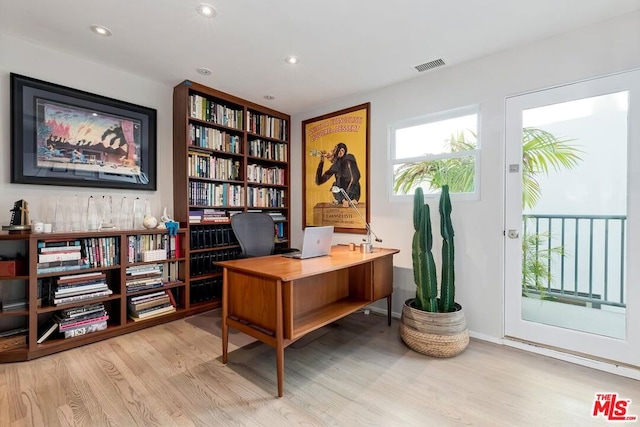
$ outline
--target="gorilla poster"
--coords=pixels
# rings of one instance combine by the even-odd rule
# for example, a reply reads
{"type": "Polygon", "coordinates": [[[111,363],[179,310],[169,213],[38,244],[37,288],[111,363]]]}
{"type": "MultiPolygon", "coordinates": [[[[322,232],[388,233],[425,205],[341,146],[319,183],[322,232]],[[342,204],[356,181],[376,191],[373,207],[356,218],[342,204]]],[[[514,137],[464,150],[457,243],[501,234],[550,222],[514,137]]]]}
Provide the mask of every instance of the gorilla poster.
{"type": "Polygon", "coordinates": [[[369,221],[368,196],[368,158],[369,136],[369,114],[370,104],[367,103],[303,121],[303,195],[304,199],[303,212],[305,226],[333,225],[338,232],[363,233],[367,231],[364,220],[369,221]]]}

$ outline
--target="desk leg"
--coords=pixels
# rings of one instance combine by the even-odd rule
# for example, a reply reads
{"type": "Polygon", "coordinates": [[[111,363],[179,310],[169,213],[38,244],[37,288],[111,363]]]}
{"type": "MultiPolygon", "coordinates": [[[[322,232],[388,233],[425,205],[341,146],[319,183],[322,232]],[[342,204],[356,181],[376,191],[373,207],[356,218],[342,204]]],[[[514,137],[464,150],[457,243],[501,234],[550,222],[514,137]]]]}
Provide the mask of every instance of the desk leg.
{"type": "Polygon", "coordinates": [[[388,322],[388,326],[391,326],[391,321],[392,319],[391,314],[392,300],[392,296],[391,294],[387,296],[387,304],[388,322]]]}
{"type": "Polygon", "coordinates": [[[223,273],[223,281],[222,304],[222,320],[221,324],[222,334],[222,363],[225,364],[227,363],[228,349],[228,327],[227,323],[228,309],[228,277],[227,270],[228,269],[224,268],[223,273]]]}
{"type": "Polygon", "coordinates": [[[282,281],[277,279],[276,284],[276,355],[277,375],[278,397],[282,397],[284,393],[284,335],[283,302],[282,281]]]}

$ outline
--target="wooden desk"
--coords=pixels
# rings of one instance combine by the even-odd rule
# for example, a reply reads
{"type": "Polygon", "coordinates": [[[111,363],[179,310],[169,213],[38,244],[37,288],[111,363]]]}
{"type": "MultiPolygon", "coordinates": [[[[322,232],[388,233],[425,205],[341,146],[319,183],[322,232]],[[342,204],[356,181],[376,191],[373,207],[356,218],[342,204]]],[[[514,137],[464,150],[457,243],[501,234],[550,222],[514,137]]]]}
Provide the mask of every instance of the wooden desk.
{"type": "Polygon", "coordinates": [[[393,255],[400,250],[393,249],[375,248],[373,253],[362,253],[358,250],[349,251],[347,246],[333,246],[330,256],[301,260],[288,258],[277,255],[218,262],[223,268],[222,323],[223,363],[227,364],[228,348],[228,328],[232,327],[276,348],[278,396],[283,396],[284,358],[284,348],[310,332],[320,328],[354,312],[381,298],[387,298],[388,321],[391,325],[391,297],[393,290],[393,255]]]}

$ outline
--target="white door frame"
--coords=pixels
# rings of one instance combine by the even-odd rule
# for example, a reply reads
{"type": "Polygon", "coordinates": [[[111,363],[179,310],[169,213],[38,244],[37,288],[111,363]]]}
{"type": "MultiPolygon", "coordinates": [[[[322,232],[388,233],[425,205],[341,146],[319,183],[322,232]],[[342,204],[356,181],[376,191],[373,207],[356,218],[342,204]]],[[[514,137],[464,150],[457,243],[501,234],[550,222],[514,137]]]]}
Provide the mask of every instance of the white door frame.
{"type": "Polygon", "coordinates": [[[640,176],[640,70],[635,70],[510,97],[505,101],[505,240],[504,335],[507,341],[511,339],[544,347],[547,352],[559,351],[606,363],[619,364],[640,372],[640,261],[640,176]],[[629,90],[628,154],[627,159],[628,171],[627,202],[626,301],[627,306],[626,339],[622,340],[521,320],[522,304],[521,300],[522,226],[521,191],[522,172],[509,172],[509,165],[521,165],[522,129],[522,111],[531,108],[611,93],[629,90]],[[517,230],[519,238],[509,238],[507,230],[517,230]]]}

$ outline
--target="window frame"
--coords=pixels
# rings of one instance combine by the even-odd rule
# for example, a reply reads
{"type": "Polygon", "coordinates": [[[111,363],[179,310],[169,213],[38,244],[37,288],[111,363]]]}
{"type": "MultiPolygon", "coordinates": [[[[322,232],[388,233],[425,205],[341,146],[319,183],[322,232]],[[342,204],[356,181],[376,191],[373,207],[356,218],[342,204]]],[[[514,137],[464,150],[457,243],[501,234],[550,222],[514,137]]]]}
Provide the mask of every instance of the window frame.
{"type": "MultiPolygon", "coordinates": [[[[480,170],[481,136],[480,120],[481,116],[480,105],[475,104],[415,117],[399,120],[391,123],[388,128],[388,151],[389,155],[388,164],[389,202],[407,202],[413,200],[413,193],[399,195],[394,193],[394,166],[406,163],[430,160],[435,160],[452,158],[473,157],[475,166],[474,181],[474,191],[467,193],[450,193],[451,200],[480,200],[480,170]],[[442,121],[472,114],[476,114],[476,132],[477,138],[475,150],[462,151],[455,153],[446,153],[426,155],[399,159],[396,158],[396,131],[406,128],[442,121]]],[[[425,192],[424,196],[426,200],[439,198],[440,192],[432,194],[425,192]]]]}

